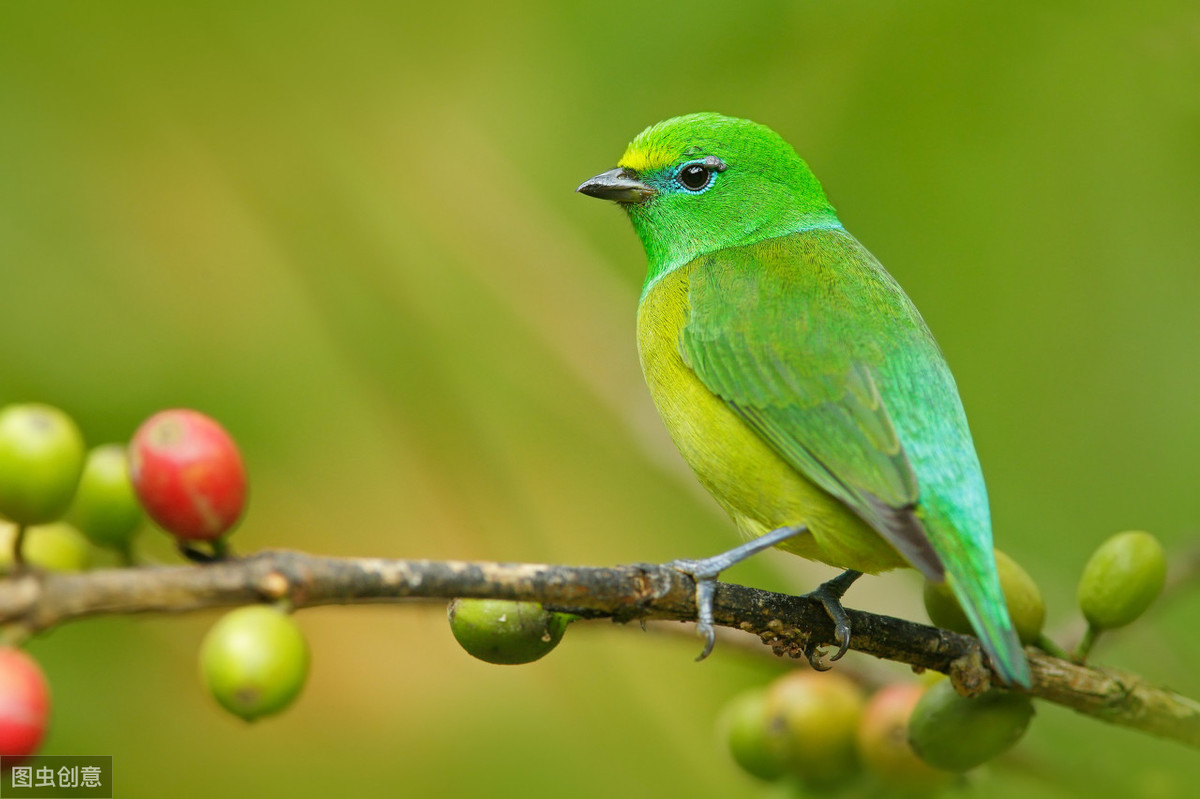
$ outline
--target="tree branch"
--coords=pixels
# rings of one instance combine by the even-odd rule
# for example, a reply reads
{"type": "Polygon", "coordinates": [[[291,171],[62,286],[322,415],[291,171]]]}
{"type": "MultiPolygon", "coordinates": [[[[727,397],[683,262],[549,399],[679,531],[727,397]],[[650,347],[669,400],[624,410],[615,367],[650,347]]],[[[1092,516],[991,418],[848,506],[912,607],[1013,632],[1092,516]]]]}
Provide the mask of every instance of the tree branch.
{"type": "MultiPolygon", "coordinates": [[[[478,562],[319,557],[295,551],[267,551],[244,558],[204,565],[114,569],[75,574],[28,572],[0,581],[0,623],[30,634],[73,620],[98,615],[181,612],[285,599],[295,607],[466,597],[537,601],[553,609],[624,622],[636,619],[694,620],[696,612],[692,579],[665,565],[638,565],[608,568],[478,562]]],[[[1113,724],[1129,727],[1200,748],[1200,703],[1129,674],[1071,663],[1028,648],[1034,683],[1028,694],[1113,724]]],[[[849,610],[852,627],[851,648],[876,657],[949,674],[961,692],[983,691],[993,678],[974,638],[886,616],[849,610]]],[[[833,625],[820,604],[813,600],[720,583],[714,602],[715,623],[757,635],[778,654],[796,657],[833,642],[833,625]]]]}

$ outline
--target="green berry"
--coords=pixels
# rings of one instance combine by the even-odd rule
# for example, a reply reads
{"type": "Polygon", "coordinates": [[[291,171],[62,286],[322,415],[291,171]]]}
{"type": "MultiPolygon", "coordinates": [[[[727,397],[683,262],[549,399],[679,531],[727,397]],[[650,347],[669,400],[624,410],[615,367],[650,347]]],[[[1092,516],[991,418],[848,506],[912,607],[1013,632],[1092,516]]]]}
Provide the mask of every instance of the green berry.
{"type": "MultiPolygon", "coordinates": [[[[91,566],[92,550],[87,538],[72,525],[64,522],[56,522],[51,524],[30,526],[26,528],[22,546],[22,556],[26,564],[50,571],[69,572],[85,571],[91,566]]],[[[0,522],[0,571],[10,571],[13,565],[14,540],[17,530],[16,525],[0,522]]]]}
{"type": "Polygon", "coordinates": [[[954,772],[964,772],[990,760],[1007,750],[1022,737],[1034,713],[1031,700],[1023,695],[996,690],[971,698],[958,695],[949,680],[944,680],[927,689],[914,708],[909,723],[909,742],[920,758],[933,767],[954,772]]]}
{"type": "Polygon", "coordinates": [[[858,768],[854,738],[865,701],[864,692],[852,679],[838,672],[795,671],[777,680],[768,688],[767,703],[768,722],[767,733],[769,747],[775,756],[793,773],[811,786],[819,787],[832,785],[854,774],[858,768]]]}
{"type": "Polygon", "coordinates": [[[569,615],[547,611],[538,603],[501,600],[455,599],[449,604],[448,613],[451,630],[458,643],[472,656],[490,663],[508,665],[529,663],[538,660],[557,646],[571,620],[569,615]]]}
{"type": "Polygon", "coordinates": [[[931,623],[938,627],[960,633],[974,635],[973,630],[957,599],[950,588],[948,581],[936,582],[926,580],[924,584],[923,599],[931,623]]]}
{"type": "Polygon", "coordinates": [[[1163,590],[1166,573],[1166,560],[1162,547],[1155,537],[1146,532],[1132,531],[1117,534],[1106,540],[1092,555],[1085,567],[1078,588],[1078,600],[1088,622],[1094,630],[1107,630],[1127,625],[1141,615],[1163,590]]]}
{"type": "Polygon", "coordinates": [[[127,454],[124,446],[117,444],[107,444],[95,448],[89,452],[75,496],[67,516],[95,545],[121,551],[128,550],[134,532],[145,517],[131,482],[127,454]]]}
{"type": "Polygon", "coordinates": [[[303,688],[309,668],[309,651],[307,643],[297,624],[289,615],[272,606],[256,605],[237,609],[222,617],[206,636],[201,647],[200,660],[202,679],[218,702],[230,712],[248,721],[280,712],[291,704],[303,688]]]}
{"type": "Polygon", "coordinates": [[[766,691],[760,689],[746,692],[735,697],[726,705],[721,714],[718,726],[734,760],[745,772],[764,780],[771,781],[781,778],[786,772],[786,768],[768,744],[767,735],[768,716],[767,711],[766,691]]]}
{"type": "Polygon", "coordinates": [[[1004,593],[1009,614],[1021,642],[1025,644],[1035,643],[1041,636],[1045,618],[1045,603],[1039,588],[1030,575],[1014,560],[999,550],[995,550],[996,562],[1001,586],[1004,593]]]}
{"type": "MultiPolygon", "coordinates": [[[[1026,571],[1013,559],[998,549],[994,551],[997,572],[1010,618],[1021,642],[1025,644],[1035,643],[1040,637],[1045,617],[1045,604],[1039,588],[1026,571]]],[[[940,627],[965,634],[975,635],[970,623],[947,582],[937,583],[926,581],[924,591],[926,609],[933,624],[940,627]]]]}
{"type": "Polygon", "coordinates": [[[44,523],[59,518],[71,501],[83,467],[84,455],[83,437],[73,420],[57,408],[38,404],[9,405],[0,411],[0,514],[19,524],[26,525],[44,523]]]}
{"type": "Polygon", "coordinates": [[[913,710],[927,688],[914,682],[891,684],[880,689],[868,701],[856,733],[856,742],[860,758],[866,769],[880,779],[885,785],[910,795],[931,792],[947,784],[951,778],[949,773],[934,768],[918,757],[908,742],[908,729],[913,710]]]}

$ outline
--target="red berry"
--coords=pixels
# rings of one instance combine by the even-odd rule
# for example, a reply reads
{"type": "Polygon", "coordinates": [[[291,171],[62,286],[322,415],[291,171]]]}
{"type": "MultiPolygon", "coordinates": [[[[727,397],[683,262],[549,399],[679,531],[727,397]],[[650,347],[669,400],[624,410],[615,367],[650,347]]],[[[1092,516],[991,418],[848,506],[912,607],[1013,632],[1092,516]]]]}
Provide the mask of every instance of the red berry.
{"type": "Polygon", "coordinates": [[[858,769],[854,737],[865,702],[864,690],[853,680],[840,671],[822,672],[795,670],[776,680],[768,687],[766,701],[767,728],[766,741],[771,753],[790,771],[811,787],[829,787],[848,780],[858,769]]]}
{"type": "MultiPolygon", "coordinates": [[[[6,758],[27,758],[36,752],[46,731],[50,709],[50,693],[44,674],[35,660],[23,651],[10,647],[0,647],[0,754],[6,758]]],[[[13,760],[7,759],[5,765],[13,765],[13,760]]]]}
{"type": "Polygon", "coordinates": [[[162,527],[181,540],[214,540],[229,532],[241,515],[245,503],[246,477],[241,457],[234,441],[217,422],[198,412],[185,409],[173,409],[157,413],[140,426],[130,442],[130,473],[136,493],[149,515],[162,527]]]}
{"type": "Polygon", "coordinates": [[[908,726],[912,712],[925,690],[924,686],[914,682],[893,683],[880,689],[868,701],[856,734],[856,741],[860,757],[867,769],[878,776],[886,784],[897,790],[906,789],[913,793],[931,792],[950,781],[951,775],[947,772],[936,770],[917,756],[908,741],[908,726]]]}

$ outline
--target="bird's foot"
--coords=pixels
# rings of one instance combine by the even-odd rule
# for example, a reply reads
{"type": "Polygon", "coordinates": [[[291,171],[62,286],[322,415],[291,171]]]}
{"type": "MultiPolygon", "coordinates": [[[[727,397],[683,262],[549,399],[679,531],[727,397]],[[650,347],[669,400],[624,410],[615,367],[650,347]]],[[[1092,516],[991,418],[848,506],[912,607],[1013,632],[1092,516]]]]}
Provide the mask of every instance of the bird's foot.
{"type": "MultiPolygon", "coordinates": [[[[834,578],[825,582],[804,596],[820,602],[834,623],[836,643],[840,646],[838,652],[829,658],[830,662],[840,660],[849,648],[851,631],[849,617],[840,600],[850,586],[863,574],[859,571],[847,570],[834,578]]],[[[818,647],[805,648],[805,653],[811,666],[818,671],[827,671],[830,667],[821,660],[821,653],[818,647]]]]}
{"type": "MultiPolygon", "coordinates": [[[[761,551],[806,531],[804,526],[778,528],[730,550],[709,558],[696,560],[674,560],[666,565],[691,577],[696,584],[697,624],[697,633],[705,639],[705,646],[696,660],[701,661],[711,653],[715,645],[715,630],[713,620],[713,603],[717,578],[721,572],[761,551]]],[[[824,588],[827,583],[816,590],[824,588]]]]}

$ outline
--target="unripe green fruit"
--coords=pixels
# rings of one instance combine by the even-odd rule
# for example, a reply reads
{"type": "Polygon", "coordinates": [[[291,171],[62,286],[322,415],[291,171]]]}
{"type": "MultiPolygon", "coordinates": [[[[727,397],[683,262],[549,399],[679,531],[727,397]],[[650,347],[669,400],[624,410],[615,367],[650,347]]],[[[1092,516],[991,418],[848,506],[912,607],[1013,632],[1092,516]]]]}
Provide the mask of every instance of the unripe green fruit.
{"type": "Polygon", "coordinates": [[[927,580],[924,584],[923,597],[926,610],[932,624],[941,628],[965,634],[974,634],[973,630],[958,601],[951,590],[947,581],[937,583],[927,580]]]}
{"type": "Polygon", "coordinates": [[[770,747],[767,738],[767,692],[761,689],[746,692],[735,697],[723,709],[717,726],[735,762],[746,772],[761,779],[771,781],[778,779],[786,773],[785,766],[770,747]]]}
{"type": "Polygon", "coordinates": [[[777,680],[768,687],[767,704],[768,721],[767,736],[770,749],[789,771],[815,787],[830,785],[850,776],[858,770],[854,738],[865,701],[864,691],[851,679],[838,672],[794,671],[777,680]]]}
{"type": "Polygon", "coordinates": [[[917,703],[909,722],[909,742],[919,757],[931,766],[953,772],[964,772],[994,758],[1014,745],[1024,733],[1034,713],[1031,700],[1023,695],[995,690],[968,699],[957,694],[948,679],[929,687],[917,703]]]}
{"type": "Polygon", "coordinates": [[[948,772],[935,769],[917,756],[908,741],[908,729],[913,710],[926,689],[922,684],[912,682],[891,684],[880,689],[868,701],[856,734],[856,741],[860,759],[869,771],[890,787],[910,794],[930,792],[948,783],[952,777],[948,772]]]}
{"type": "Polygon", "coordinates": [[[460,645],[472,656],[493,664],[510,665],[529,663],[538,660],[557,646],[571,619],[569,615],[547,611],[538,603],[501,600],[455,599],[448,605],[448,616],[452,633],[460,645]]]}
{"type": "Polygon", "coordinates": [[[1093,554],[1085,566],[1078,588],[1078,599],[1085,617],[1094,630],[1103,630],[1117,628],[1128,624],[1140,616],[1159,595],[1165,583],[1166,561],[1162,547],[1154,536],[1146,532],[1132,531],[1117,534],[1106,540],[1093,554]]]}
{"type": "MultiPolygon", "coordinates": [[[[85,536],[70,524],[63,522],[56,522],[52,524],[27,526],[22,544],[22,556],[26,564],[50,571],[71,572],[86,571],[92,564],[92,549],[85,536]]],[[[12,570],[14,544],[17,528],[14,524],[0,522],[0,571],[12,570]]]]}
{"type": "MultiPolygon", "coordinates": [[[[1040,637],[1045,618],[1045,604],[1037,584],[1021,566],[1003,552],[997,549],[995,553],[997,572],[1009,615],[1019,638],[1023,644],[1035,643],[1040,637]]],[[[924,600],[929,617],[934,625],[960,633],[974,635],[974,630],[947,582],[937,583],[926,581],[924,589],[924,600]]]]}
{"type": "Polygon", "coordinates": [[[48,522],[59,518],[70,502],[79,479],[84,460],[84,444],[82,435],[73,420],[62,411],[50,406],[38,404],[19,404],[0,409],[0,514],[16,523],[26,525],[48,522]]]}
{"type": "Polygon", "coordinates": [[[128,550],[133,533],[145,517],[131,482],[125,447],[119,444],[107,444],[92,449],[88,454],[74,499],[68,512],[68,518],[96,545],[118,550],[128,550]]]}
{"type": "Polygon", "coordinates": [[[248,721],[280,712],[291,704],[304,686],[309,666],[309,649],[303,634],[290,616],[273,606],[256,605],[236,609],[219,620],[206,636],[201,647],[200,660],[202,679],[218,702],[230,712],[248,721]]]}

